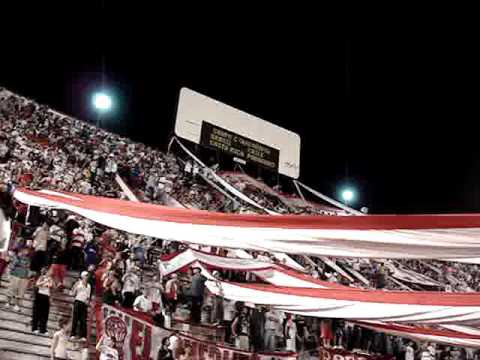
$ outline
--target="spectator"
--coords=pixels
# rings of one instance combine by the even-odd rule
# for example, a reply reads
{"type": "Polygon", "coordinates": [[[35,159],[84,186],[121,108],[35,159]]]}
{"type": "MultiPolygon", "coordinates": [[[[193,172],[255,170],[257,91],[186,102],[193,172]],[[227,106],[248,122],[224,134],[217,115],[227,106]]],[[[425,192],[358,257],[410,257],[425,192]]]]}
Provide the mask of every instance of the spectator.
{"type": "Polygon", "coordinates": [[[248,313],[249,311],[248,307],[242,306],[241,308],[237,313],[233,320],[232,325],[232,334],[235,339],[235,346],[241,350],[249,351],[250,347],[250,318],[248,313]]]}
{"type": "Polygon", "coordinates": [[[164,307],[162,299],[163,286],[159,276],[155,275],[152,280],[151,282],[146,282],[145,285],[149,293],[148,292],[149,299],[150,299],[152,303],[152,307],[155,312],[158,311],[162,312],[164,311],[164,307]]]}
{"type": "Polygon", "coordinates": [[[422,349],[420,355],[420,360],[435,360],[435,354],[432,355],[428,348],[428,344],[424,344],[422,347],[422,349]]]}
{"type": "Polygon", "coordinates": [[[413,347],[413,343],[411,342],[409,342],[406,347],[405,350],[405,360],[415,360],[415,352],[413,347]]]}
{"type": "Polygon", "coordinates": [[[147,297],[147,293],[146,289],[141,289],[141,293],[135,300],[133,304],[133,307],[135,311],[144,312],[144,313],[148,313],[153,310],[152,309],[152,304],[151,300],[147,297]]]}
{"type": "Polygon", "coordinates": [[[50,267],[52,274],[52,278],[54,279],[56,286],[61,290],[64,286],[64,280],[67,269],[67,255],[64,247],[59,245],[52,254],[50,258],[52,263],[50,267]]]}
{"type": "Polygon", "coordinates": [[[67,348],[68,334],[69,320],[65,318],[61,318],[59,321],[59,330],[54,333],[50,350],[51,355],[51,359],[67,359],[67,348]]]}
{"type": "Polygon", "coordinates": [[[278,311],[271,308],[265,313],[265,335],[264,342],[265,340],[264,347],[266,351],[272,351],[276,350],[277,346],[276,337],[277,339],[277,328],[281,327],[281,323],[280,316],[278,311]]]}
{"type": "Polygon", "coordinates": [[[35,294],[34,302],[32,312],[32,332],[38,334],[39,332],[42,334],[48,334],[47,329],[47,324],[49,316],[50,306],[50,294],[51,290],[54,286],[54,281],[52,277],[52,271],[43,269],[42,274],[35,283],[37,290],[35,294]]]}
{"type": "Polygon", "coordinates": [[[121,299],[119,295],[119,284],[116,278],[114,271],[106,271],[105,276],[103,280],[103,290],[102,299],[103,303],[110,305],[117,305],[121,299]]]}
{"type": "Polygon", "coordinates": [[[232,333],[231,331],[232,327],[232,323],[235,317],[236,313],[236,302],[232,300],[230,300],[223,298],[223,321],[222,325],[224,326],[225,330],[225,342],[230,343],[232,342],[232,333]]]}
{"type": "Polygon", "coordinates": [[[183,353],[180,355],[179,360],[193,360],[192,354],[192,350],[191,346],[188,346],[188,345],[183,348],[183,353]]]}
{"type": "Polygon", "coordinates": [[[93,266],[97,265],[97,248],[93,241],[88,241],[83,250],[84,252],[84,266],[88,268],[89,266],[93,265],[93,266]]]}
{"type": "Polygon", "coordinates": [[[88,284],[88,272],[84,271],[81,273],[81,277],[73,287],[72,294],[75,298],[74,303],[72,319],[71,338],[76,339],[78,335],[83,342],[86,338],[87,332],[87,322],[88,304],[90,299],[91,289],[90,284],[88,284]]]}
{"type": "Polygon", "coordinates": [[[170,344],[168,336],[162,339],[162,341],[161,346],[158,352],[157,356],[157,360],[174,360],[173,353],[171,349],[169,348],[170,344]]]}
{"type": "Polygon", "coordinates": [[[138,269],[136,256],[134,252],[131,252],[128,259],[127,259],[125,263],[126,265],[126,272],[130,272],[135,271],[138,269]]]}
{"type": "Polygon", "coordinates": [[[105,174],[113,178],[113,177],[116,173],[118,168],[117,164],[115,160],[115,156],[113,153],[109,155],[107,160],[106,161],[105,170],[105,174]]]}
{"type": "Polygon", "coordinates": [[[122,279],[123,285],[122,294],[123,302],[123,306],[128,308],[132,308],[136,297],[136,294],[140,288],[140,280],[135,271],[137,270],[131,269],[126,271],[126,272],[122,279]]]}
{"type": "Polygon", "coordinates": [[[8,307],[14,304],[14,311],[19,312],[20,310],[20,303],[24,296],[28,284],[30,264],[31,264],[32,251],[31,246],[31,241],[27,241],[26,245],[18,250],[18,254],[14,256],[11,261],[10,280],[10,288],[8,293],[6,306],[8,307]]]}
{"type": "Polygon", "coordinates": [[[297,350],[296,341],[297,343],[297,329],[296,324],[294,320],[294,315],[288,313],[285,325],[284,335],[286,340],[286,350],[289,351],[296,352],[297,350]]]}
{"type": "Polygon", "coordinates": [[[266,309],[263,307],[257,307],[251,309],[251,327],[250,332],[252,341],[250,342],[254,352],[260,352],[264,350],[265,328],[265,315],[266,309]]]}
{"type": "Polygon", "coordinates": [[[190,297],[191,301],[191,321],[194,323],[200,323],[201,319],[201,311],[203,303],[204,298],[204,294],[205,284],[206,279],[201,273],[201,269],[197,267],[192,268],[193,274],[191,281],[191,285],[189,289],[187,289],[186,295],[190,297]]]}
{"type": "Polygon", "coordinates": [[[321,332],[320,336],[323,342],[323,346],[327,348],[331,347],[333,338],[332,324],[332,320],[330,319],[322,319],[321,324],[321,332]]]}
{"type": "MultiPolygon", "coordinates": [[[[223,300],[221,297],[217,296],[213,296],[212,307],[212,320],[214,324],[220,324],[223,320],[223,300]]],[[[221,280],[221,276],[219,271],[215,271],[211,274],[218,280],[221,280]]]]}
{"type": "Polygon", "coordinates": [[[178,299],[178,279],[177,274],[172,274],[171,273],[170,278],[166,283],[165,288],[165,297],[167,301],[168,309],[171,314],[175,313],[178,299]]]}
{"type": "Polygon", "coordinates": [[[33,237],[34,241],[33,242],[34,252],[31,263],[31,270],[35,272],[39,273],[42,268],[46,266],[47,262],[47,252],[46,254],[47,247],[47,242],[50,236],[49,231],[49,226],[46,222],[34,232],[33,237]]]}

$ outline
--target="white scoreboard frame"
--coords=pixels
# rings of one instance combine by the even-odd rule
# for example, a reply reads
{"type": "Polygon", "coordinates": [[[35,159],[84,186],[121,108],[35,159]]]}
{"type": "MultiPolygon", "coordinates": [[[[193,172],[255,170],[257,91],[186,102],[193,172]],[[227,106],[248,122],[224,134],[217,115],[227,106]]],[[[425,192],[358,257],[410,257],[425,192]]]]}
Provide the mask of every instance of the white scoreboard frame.
{"type": "Polygon", "coordinates": [[[194,91],[184,87],[180,92],[175,125],[175,135],[200,145],[202,124],[204,121],[260,143],[279,150],[279,156],[278,173],[297,179],[300,172],[300,150],[301,140],[298,134],[283,128],[218,101],[194,91]]]}

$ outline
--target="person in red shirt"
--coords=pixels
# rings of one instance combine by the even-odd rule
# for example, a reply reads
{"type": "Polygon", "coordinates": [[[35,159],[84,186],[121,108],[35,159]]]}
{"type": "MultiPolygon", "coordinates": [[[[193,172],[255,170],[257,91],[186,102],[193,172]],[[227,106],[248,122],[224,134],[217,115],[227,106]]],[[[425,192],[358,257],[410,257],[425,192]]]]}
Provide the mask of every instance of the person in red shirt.
{"type": "Polygon", "coordinates": [[[170,279],[166,282],[165,289],[165,296],[169,310],[172,314],[175,313],[178,299],[178,281],[177,274],[171,274],[171,275],[170,279]]]}

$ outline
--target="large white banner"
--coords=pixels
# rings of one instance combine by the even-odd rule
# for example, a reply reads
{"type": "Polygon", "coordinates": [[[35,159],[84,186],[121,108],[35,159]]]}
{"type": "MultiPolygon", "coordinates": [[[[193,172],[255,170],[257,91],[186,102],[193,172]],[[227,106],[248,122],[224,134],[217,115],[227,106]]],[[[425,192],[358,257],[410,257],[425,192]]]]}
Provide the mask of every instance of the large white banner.
{"type": "Polygon", "coordinates": [[[17,189],[14,194],[15,199],[30,205],[68,210],[109,227],[137,234],[162,238],[163,239],[209,246],[322,256],[361,258],[443,259],[447,257],[459,261],[472,260],[472,256],[480,258],[480,214],[452,215],[394,215],[344,216],[298,216],[242,215],[170,208],[157,205],[84,195],[71,193],[17,189]]]}

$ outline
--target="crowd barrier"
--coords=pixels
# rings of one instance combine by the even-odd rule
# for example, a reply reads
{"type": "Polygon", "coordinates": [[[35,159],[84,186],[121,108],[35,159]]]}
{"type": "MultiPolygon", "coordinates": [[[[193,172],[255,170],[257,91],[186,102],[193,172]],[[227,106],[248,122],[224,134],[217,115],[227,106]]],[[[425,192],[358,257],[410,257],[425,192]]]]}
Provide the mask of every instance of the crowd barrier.
{"type": "MultiPolygon", "coordinates": [[[[123,320],[123,325],[126,329],[126,335],[123,341],[119,346],[122,351],[124,360],[156,360],[163,339],[170,336],[175,333],[182,341],[183,346],[190,346],[192,350],[192,360],[205,360],[209,359],[218,360],[272,360],[272,358],[278,360],[295,360],[299,357],[296,353],[288,352],[267,352],[257,353],[246,351],[242,351],[233,347],[196,338],[182,332],[178,332],[160,327],[155,325],[151,319],[144,314],[132,310],[103,304],[101,307],[97,307],[97,322],[104,323],[103,320],[111,316],[119,318],[123,320]]],[[[101,332],[105,330],[97,326],[97,331],[101,332]]]]}

